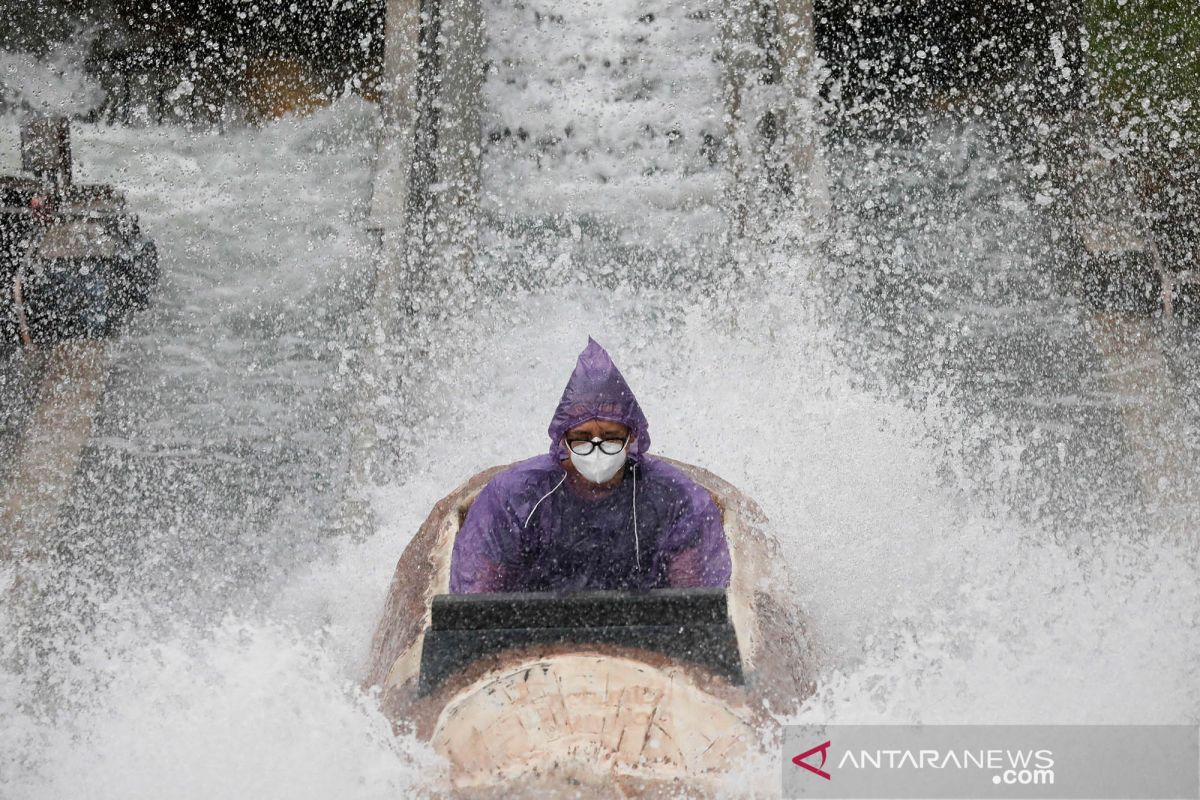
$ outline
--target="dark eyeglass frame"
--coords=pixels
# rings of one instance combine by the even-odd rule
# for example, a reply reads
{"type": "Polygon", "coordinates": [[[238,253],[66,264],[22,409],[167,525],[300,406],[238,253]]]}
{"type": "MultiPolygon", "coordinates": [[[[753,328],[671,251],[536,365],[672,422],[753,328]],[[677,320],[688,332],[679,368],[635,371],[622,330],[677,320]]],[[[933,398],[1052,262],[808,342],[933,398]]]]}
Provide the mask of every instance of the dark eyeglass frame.
{"type": "Polygon", "coordinates": [[[610,455],[616,455],[624,449],[630,439],[627,435],[623,440],[613,439],[602,439],[595,437],[589,440],[568,440],[567,445],[572,452],[578,455],[585,456],[589,455],[598,447],[603,454],[610,455]]]}

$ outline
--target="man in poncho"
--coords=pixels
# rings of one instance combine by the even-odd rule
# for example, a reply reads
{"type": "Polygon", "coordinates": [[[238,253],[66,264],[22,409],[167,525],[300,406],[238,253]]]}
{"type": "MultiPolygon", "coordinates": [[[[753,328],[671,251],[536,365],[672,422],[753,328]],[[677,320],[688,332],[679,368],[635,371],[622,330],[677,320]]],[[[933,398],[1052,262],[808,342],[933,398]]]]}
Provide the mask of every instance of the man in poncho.
{"type": "Polygon", "coordinates": [[[719,511],[708,492],[677,469],[648,455],[650,440],[647,421],[633,393],[606,351],[590,338],[565,389],[549,428],[550,452],[516,464],[491,479],[471,507],[453,548],[450,591],[459,593],[728,586],[732,565],[719,511]]]}

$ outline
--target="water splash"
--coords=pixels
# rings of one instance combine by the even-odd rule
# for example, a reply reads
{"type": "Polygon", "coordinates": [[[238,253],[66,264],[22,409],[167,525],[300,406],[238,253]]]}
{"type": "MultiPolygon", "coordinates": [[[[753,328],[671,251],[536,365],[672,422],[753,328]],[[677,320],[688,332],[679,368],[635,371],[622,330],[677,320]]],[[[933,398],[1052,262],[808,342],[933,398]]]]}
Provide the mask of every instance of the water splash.
{"type": "MultiPolygon", "coordinates": [[[[598,336],[616,357],[655,427],[656,451],[709,467],[755,498],[768,514],[798,577],[793,592],[819,649],[818,692],[797,715],[803,721],[1195,722],[1200,716],[1200,602],[1195,555],[1180,543],[1145,539],[1120,517],[1031,516],[1023,503],[1045,473],[1025,458],[1032,433],[1004,429],[1007,394],[985,381],[964,401],[972,360],[932,382],[927,361],[915,372],[887,368],[896,351],[961,354],[903,316],[835,314],[846,285],[830,279],[828,250],[743,251],[759,277],[728,291],[550,284],[475,296],[437,328],[449,346],[415,353],[400,343],[381,350],[381,390],[364,420],[346,414],[356,348],[357,294],[370,260],[352,210],[365,194],[371,111],[345,100],[314,116],[217,137],[167,126],[139,131],[81,127],[78,143],[86,173],[122,183],[163,253],[164,285],[157,305],[119,345],[114,381],[59,559],[34,572],[39,615],[8,606],[0,614],[0,785],[16,797],[394,796],[440,780],[445,766],[411,738],[397,737],[356,684],[395,559],[437,499],[478,469],[540,451],[549,414],[586,335],[598,336]],[[370,425],[399,454],[370,493],[376,532],[364,540],[328,537],[344,485],[347,422],[370,425]]],[[[954,231],[909,216],[896,225],[937,252],[921,267],[932,272],[944,255],[967,271],[1025,265],[1035,249],[995,219],[1036,222],[1035,210],[973,195],[939,195],[934,167],[946,163],[937,149],[877,156],[934,197],[931,213],[977,201],[996,211],[961,249],[954,231]]],[[[1109,503],[1094,471],[1084,466],[1054,472],[1078,503],[1109,503]]],[[[950,132],[944,142],[970,176],[986,175],[993,165],[950,132]]],[[[768,794],[778,777],[772,762],[742,785],[768,794]]],[[[1003,292],[979,301],[984,310],[1023,313],[1003,292]]],[[[845,229],[844,243],[878,232],[860,217],[845,229]]],[[[861,201],[874,195],[845,177],[846,194],[861,201]]],[[[778,230],[780,242],[804,241],[811,230],[778,230]]]]}

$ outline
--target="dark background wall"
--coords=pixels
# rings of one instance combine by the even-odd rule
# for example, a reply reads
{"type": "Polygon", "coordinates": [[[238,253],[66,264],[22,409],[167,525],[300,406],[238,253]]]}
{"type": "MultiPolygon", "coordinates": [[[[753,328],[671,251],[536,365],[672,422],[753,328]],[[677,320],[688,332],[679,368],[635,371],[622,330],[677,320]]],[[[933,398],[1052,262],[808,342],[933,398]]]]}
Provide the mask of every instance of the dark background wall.
{"type": "Polygon", "coordinates": [[[383,0],[99,0],[35,0],[29,2],[6,0],[0,12],[0,48],[46,52],[65,41],[83,42],[87,68],[107,92],[108,100],[98,115],[119,120],[182,118],[198,121],[218,120],[232,112],[261,118],[308,106],[349,91],[371,96],[378,80],[383,46],[383,0]]]}
{"type": "MultiPolygon", "coordinates": [[[[1081,93],[1094,90],[1106,104],[1147,97],[1158,107],[1193,96],[1200,81],[1200,10],[1185,0],[815,0],[816,40],[824,68],[821,91],[832,120],[862,126],[893,125],[928,107],[974,107],[1019,113],[1060,113],[1075,106],[1081,93]],[[1086,60],[1079,44],[1086,38],[1090,47],[1086,60]],[[1060,56],[1053,48],[1056,33],[1063,48],[1060,56]]],[[[88,68],[110,94],[104,114],[111,118],[180,117],[201,120],[219,119],[232,106],[254,116],[268,116],[350,90],[372,97],[382,61],[384,0],[0,0],[0,48],[44,53],[62,42],[83,42],[88,68]]],[[[1200,101],[1180,113],[1183,129],[1200,129],[1200,101]]],[[[1124,104],[1122,124],[1140,112],[1138,105],[1124,104]]]]}
{"type": "Polygon", "coordinates": [[[903,127],[931,107],[1028,114],[1058,110],[1078,103],[1080,88],[1080,35],[1086,14],[1082,0],[816,0],[815,29],[818,52],[824,66],[821,93],[833,122],[869,128],[903,127]],[[1056,53],[1056,40],[1063,49],[1056,53]]]}
{"type": "Polygon", "coordinates": [[[0,47],[43,52],[58,42],[68,38],[83,24],[89,24],[112,17],[111,0],[53,0],[0,0],[0,47]]]}

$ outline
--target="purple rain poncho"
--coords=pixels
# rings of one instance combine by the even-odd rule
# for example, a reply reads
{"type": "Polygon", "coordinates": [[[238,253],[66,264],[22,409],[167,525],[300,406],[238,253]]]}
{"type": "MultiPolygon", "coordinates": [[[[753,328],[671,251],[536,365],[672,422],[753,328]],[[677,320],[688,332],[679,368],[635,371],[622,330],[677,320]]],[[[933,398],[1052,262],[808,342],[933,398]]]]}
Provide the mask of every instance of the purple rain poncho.
{"type": "Polygon", "coordinates": [[[605,350],[591,338],[582,352],[549,427],[550,452],[513,465],[492,479],[473,503],[453,546],[450,591],[459,593],[728,586],[731,561],[719,510],[708,492],[671,465],[649,456],[649,426],[629,386],[605,350]],[[623,478],[612,492],[596,499],[581,497],[573,489],[561,461],[569,456],[561,441],[568,430],[592,419],[619,422],[632,431],[623,478]]]}

